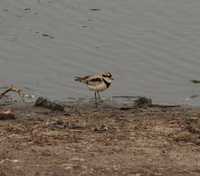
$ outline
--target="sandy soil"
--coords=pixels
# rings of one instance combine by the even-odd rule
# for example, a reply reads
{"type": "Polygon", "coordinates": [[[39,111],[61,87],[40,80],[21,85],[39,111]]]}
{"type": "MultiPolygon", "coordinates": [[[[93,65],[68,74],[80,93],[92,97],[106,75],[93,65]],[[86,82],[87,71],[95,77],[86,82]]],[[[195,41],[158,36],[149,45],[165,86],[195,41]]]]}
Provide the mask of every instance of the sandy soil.
{"type": "Polygon", "coordinates": [[[66,105],[65,112],[53,112],[49,110],[29,105],[17,105],[10,107],[1,107],[1,109],[6,109],[11,108],[16,114],[16,119],[12,120],[0,120],[0,176],[75,176],[79,175],[84,176],[92,175],[97,176],[108,176],[112,175],[121,176],[159,176],[163,175],[186,176],[200,176],[200,109],[180,107],[148,107],[144,108],[108,107],[100,107],[96,108],[89,104],[82,105],[66,105]]]}

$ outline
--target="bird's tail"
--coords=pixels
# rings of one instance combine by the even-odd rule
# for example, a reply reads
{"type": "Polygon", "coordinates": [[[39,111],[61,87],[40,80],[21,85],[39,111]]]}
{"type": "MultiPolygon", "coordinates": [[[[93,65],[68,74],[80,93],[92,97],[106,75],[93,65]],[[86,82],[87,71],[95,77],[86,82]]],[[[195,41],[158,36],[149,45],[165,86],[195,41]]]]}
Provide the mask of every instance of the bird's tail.
{"type": "Polygon", "coordinates": [[[82,81],[81,77],[76,76],[74,79],[74,81],[82,82],[80,81],[82,81]]]}

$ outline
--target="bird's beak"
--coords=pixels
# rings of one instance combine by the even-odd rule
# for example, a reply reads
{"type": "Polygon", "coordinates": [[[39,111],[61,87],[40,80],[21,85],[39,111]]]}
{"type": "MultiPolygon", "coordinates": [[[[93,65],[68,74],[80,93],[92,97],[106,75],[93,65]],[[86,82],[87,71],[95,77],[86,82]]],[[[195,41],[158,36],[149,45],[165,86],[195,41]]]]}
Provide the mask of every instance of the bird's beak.
{"type": "Polygon", "coordinates": [[[111,78],[111,80],[114,80],[114,78],[111,78]]]}

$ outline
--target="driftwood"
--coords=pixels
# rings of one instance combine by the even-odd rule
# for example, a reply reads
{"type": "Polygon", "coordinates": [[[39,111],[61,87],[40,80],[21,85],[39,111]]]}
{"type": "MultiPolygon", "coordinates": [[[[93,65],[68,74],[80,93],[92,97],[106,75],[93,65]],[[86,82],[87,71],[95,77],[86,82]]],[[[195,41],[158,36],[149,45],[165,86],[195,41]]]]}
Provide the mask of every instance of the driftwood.
{"type": "Polygon", "coordinates": [[[38,97],[35,103],[35,106],[42,107],[50,109],[54,111],[64,111],[64,106],[65,108],[64,104],[60,103],[61,102],[52,101],[47,98],[42,97],[38,97]]]}
{"type": "Polygon", "coordinates": [[[22,98],[23,100],[24,95],[23,91],[21,91],[23,90],[16,87],[13,85],[11,85],[11,86],[7,88],[4,92],[0,93],[0,99],[4,97],[7,93],[12,92],[14,92],[18,94],[18,96],[22,98]]]}
{"type": "MultiPolygon", "coordinates": [[[[16,87],[13,85],[11,85],[11,86],[7,88],[4,92],[0,93],[0,99],[4,97],[4,95],[5,97],[7,93],[11,92],[15,92],[18,96],[22,98],[23,102],[24,100],[23,98],[25,94],[23,93],[22,89],[20,89],[16,87]]],[[[0,120],[8,120],[15,119],[15,113],[10,110],[1,110],[0,113],[0,120]]]]}

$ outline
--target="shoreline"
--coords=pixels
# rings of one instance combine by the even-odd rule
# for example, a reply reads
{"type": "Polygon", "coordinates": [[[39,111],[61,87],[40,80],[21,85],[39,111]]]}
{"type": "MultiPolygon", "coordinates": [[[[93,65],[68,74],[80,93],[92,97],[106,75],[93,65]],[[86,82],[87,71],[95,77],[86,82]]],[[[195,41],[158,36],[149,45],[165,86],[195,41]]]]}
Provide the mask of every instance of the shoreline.
{"type": "Polygon", "coordinates": [[[14,175],[19,176],[24,175],[28,176],[49,175],[56,175],[63,176],[68,175],[72,176],[79,175],[117,175],[115,176],[128,175],[140,176],[147,175],[166,175],[197,176],[200,172],[200,157],[199,153],[200,149],[200,108],[188,107],[181,106],[177,107],[163,106],[144,106],[140,107],[112,106],[102,105],[95,109],[94,104],[90,103],[69,104],[65,104],[65,111],[53,111],[46,108],[33,106],[33,104],[17,104],[1,107],[2,110],[11,109],[15,112],[16,118],[11,120],[0,120],[0,175],[12,176],[14,175]]]}

